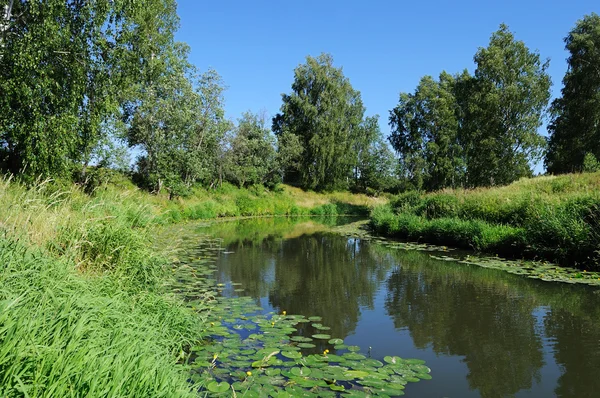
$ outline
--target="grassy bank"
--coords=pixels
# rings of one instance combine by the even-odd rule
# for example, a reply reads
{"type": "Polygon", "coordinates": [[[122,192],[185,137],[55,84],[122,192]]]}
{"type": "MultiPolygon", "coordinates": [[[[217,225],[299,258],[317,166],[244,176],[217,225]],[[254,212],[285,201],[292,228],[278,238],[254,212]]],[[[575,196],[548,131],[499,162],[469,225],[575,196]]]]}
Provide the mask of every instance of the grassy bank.
{"type": "Polygon", "coordinates": [[[228,186],[216,191],[196,191],[191,197],[170,201],[165,197],[141,192],[124,179],[99,186],[89,195],[77,186],[59,186],[51,182],[40,182],[30,189],[4,178],[0,182],[0,295],[0,395],[10,397],[42,397],[75,396],[98,397],[183,396],[192,395],[188,371],[183,364],[187,349],[202,338],[204,326],[198,315],[164,287],[172,277],[169,261],[151,246],[154,228],[162,224],[186,220],[243,215],[333,214],[363,212],[373,201],[365,197],[343,194],[319,195],[285,187],[278,192],[259,190],[240,190],[228,186]]]}
{"type": "Polygon", "coordinates": [[[412,240],[465,248],[507,256],[545,259],[565,265],[591,269],[600,269],[600,172],[528,179],[524,179],[505,187],[470,190],[451,190],[426,194],[407,192],[392,199],[389,204],[376,207],[371,213],[371,224],[375,231],[383,235],[412,240]]]}

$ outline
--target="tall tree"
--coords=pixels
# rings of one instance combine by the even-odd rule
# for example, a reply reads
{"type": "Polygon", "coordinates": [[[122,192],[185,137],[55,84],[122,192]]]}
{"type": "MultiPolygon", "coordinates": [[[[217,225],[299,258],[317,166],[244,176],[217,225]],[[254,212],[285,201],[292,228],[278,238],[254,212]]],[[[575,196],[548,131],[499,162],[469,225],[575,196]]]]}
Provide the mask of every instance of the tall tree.
{"type": "Polygon", "coordinates": [[[400,156],[401,168],[404,172],[404,177],[411,181],[415,189],[423,189],[432,190],[458,186],[462,183],[464,176],[464,165],[463,152],[458,139],[458,132],[457,105],[454,94],[454,78],[446,72],[441,72],[438,82],[429,76],[424,76],[413,94],[401,93],[399,103],[390,113],[390,124],[392,131],[390,142],[400,156]]]}
{"type": "Polygon", "coordinates": [[[4,169],[14,173],[51,176],[66,174],[74,163],[81,162],[85,166],[115,139],[108,136],[113,132],[116,137],[125,126],[119,120],[123,103],[141,101],[138,88],[149,75],[148,70],[161,64],[157,55],[162,47],[173,41],[173,35],[178,23],[175,0],[149,0],[142,3],[129,0],[66,1],[62,0],[35,1],[11,0],[2,10],[0,17],[0,90],[4,94],[0,100],[0,160],[4,169]]]}
{"type": "Polygon", "coordinates": [[[241,187],[258,184],[272,186],[279,181],[279,176],[274,138],[271,133],[270,129],[266,127],[264,116],[246,112],[239,121],[238,125],[230,139],[228,151],[227,174],[231,181],[241,187]]]}
{"type": "Polygon", "coordinates": [[[355,180],[355,189],[366,192],[379,192],[391,189],[395,184],[395,173],[396,159],[387,142],[381,132],[378,121],[378,115],[365,118],[363,125],[363,131],[361,145],[358,151],[358,162],[356,167],[355,180]]]}
{"type": "Polygon", "coordinates": [[[84,33],[91,7],[81,2],[67,2],[63,0],[33,1],[12,1],[3,11],[1,26],[0,67],[0,158],[4,169],[14,173],[25,172],[31,176],[65,174],[74,155],[78,140],[77,133],[79,128],[78,111],[84,97],[86,81],[86,38],[84,33]]]}
{"type": "Polygon", "coordinates": [[[563,80],[562,96],[554,100],[551,109],[551,121],[549,125],[549,131],[550,135],[548,152],[545,161],[547,171],[551,173],[563,173],[583,170],[585,156],[588,152],[600,160],[600,18],[598,14],[592,13],[577,22],[575,27],[571,30],[565,39],[566,47],[570,54],[568,61],[568,69],[563,80]]]}
{"type": "Polygon", "coordinates": [[[497,32],[492,34],[488,47],[479,49],[474,58],[477,67],[475,71],[474,81],[468,83],[471,89],[464,92],[468,97],[461,100],[468,108],[463,137],[468,159],[467,169],[468,185],[473,186],[507,184],[521,177],[532,175],[532,164],[542,158],[546,140],[536,131],[542,125],[542,118],[550,97],[551,80],[547,72],[549,61],[542,61],[538,53],[530,51],[522,41],[517,41],[504,23],[497,32]]]}
{"type": "Polygon", "coordinates": [[[333,58],[326,53],[314,58],[309,56],[304,64],[295,69],[295,77],[291,93],[282,95],[283,102],[280,113],[273,118],[273,130],[278,137],[283,137],[287,134],[295,135],[302,146],[300,165],[297,171],[303,187],[313,189],[325,189],[346,188],[352,176],[353,169],[357,161],[357,155],[355,151],[355,144],[359,138],[364,109],[359,92],[353,89],[349,81],[343,74],[342,69],[333,67],[333,58]]]}

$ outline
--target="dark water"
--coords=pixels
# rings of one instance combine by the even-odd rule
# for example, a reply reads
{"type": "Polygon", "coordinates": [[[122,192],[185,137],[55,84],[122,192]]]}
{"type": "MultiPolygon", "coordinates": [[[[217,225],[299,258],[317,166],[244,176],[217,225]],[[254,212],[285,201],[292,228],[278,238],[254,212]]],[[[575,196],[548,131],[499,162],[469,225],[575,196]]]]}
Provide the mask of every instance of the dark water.
{"type": "Polygon", "coordinates": [[[295,222],[285,219],[262,219],[223,223],[201,231],[222,238],[225,251],[218,256],[218,279],[223,282],[241,282],[244,293],[228,292],[252,296],[265,310],[323,317],[323,324],[331,327],[330,335],[344,339],[346,344],[361,346],[375,358],[380,359],[387,355],[424,359],[432,370],[433,380],[409,384],[405,390],[408,397],[600,397],[600,294],[588,287],[544,282],[473,266],[434,260],[425,252],[408,252],[327,232],[326,226],[314,221],[295,222]]]}

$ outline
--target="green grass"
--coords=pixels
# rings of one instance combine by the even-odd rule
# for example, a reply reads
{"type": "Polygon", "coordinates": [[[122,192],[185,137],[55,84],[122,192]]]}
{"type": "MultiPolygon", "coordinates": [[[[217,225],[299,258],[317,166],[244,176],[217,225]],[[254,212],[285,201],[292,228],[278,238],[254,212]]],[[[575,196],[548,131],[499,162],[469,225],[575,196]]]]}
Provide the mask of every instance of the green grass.
{"type": "Polygon", "coordinates": [[[391,199],[390,203],[376,208],[371,212],[371,224],[378,233],[389,236],[466,248],[508,256],[546,259],[565,265],[594,269],[600,269],[600,172],[528,179],[524,179],[505,187],[471,190],[449,190],[433,193],[408,192],[391,199]]]}
{"type": "Polygon", "coordinates": [[[84,396],[88,397],[191,396],[188,371],[179,363],[187,348],[201,338],[204,329],[202,320],[163,287],[169,275],[167,259],[155,253],[149,245],[153,215],[147,205],[138,203],[127,196],[89,197],[73,186],[67,191],[56,190],[49,182],[42,182],[29,189],[5,179],[0,182],[0,205],[3,209],[0,222],[0,397],[47,397],[84,396]]]}

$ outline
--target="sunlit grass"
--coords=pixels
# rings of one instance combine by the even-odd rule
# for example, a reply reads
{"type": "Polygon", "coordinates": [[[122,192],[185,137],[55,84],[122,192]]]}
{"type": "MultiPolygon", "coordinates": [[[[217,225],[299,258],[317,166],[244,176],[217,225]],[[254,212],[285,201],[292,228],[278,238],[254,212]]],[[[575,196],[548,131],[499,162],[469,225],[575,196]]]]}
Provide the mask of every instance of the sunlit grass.
{"type": "Polygon", "coordinates": [[[541,177],[520,180],[508,186],[495,188],[468,190],[448,190],[426,194],[408,192],[391,199],[390,204],[378,207],[371,214],[372,225],[379,232],[391,236],[450,245],[517,257],[544,258],[566,265],[593,268],[600,268],[600,173],[585,173],[560,176],[541,177]]]}

